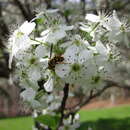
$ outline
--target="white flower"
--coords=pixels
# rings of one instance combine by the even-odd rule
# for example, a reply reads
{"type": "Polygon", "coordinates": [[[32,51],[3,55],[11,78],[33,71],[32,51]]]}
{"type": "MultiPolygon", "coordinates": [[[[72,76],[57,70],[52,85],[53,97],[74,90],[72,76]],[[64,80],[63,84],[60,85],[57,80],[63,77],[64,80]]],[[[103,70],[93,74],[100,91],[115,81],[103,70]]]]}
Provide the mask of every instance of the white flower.
{"type": "Polygon", "coordinates": [[[47,110],[45,109],[43,109],[42,112],[43,116],[44,115],[48,114],[47,110]]]}
{"type": "MultiPolygon", "coordinates": [[[[73,92],[77,92],[77,90],[81,89],[81,93],[88,94],[85,92],[88,92],[94,88],[103,87],[105,84],[104,79],[109,76],[107,72],[112,70],[111,63],[113,63],[113,52],[108,45],[105,44],[101,41],[108,41],[109,45],[110,45],[108,38],[110,34],[116,33],[113,35],[119,36],[124,29],[125,31],[124,26],[119,20],[114,12],[111,21],[108,16],[103,14],[96,15],[88,14],[86,16],[88,23],[85,24],[81,23],[80,29],[86,32],[79,31],[77,23],[75,27],[78,30],[73,30],[74,26],[69,26],[62,24],[62,20],[60,19],[57,21],[56,17],[53,17],[55,11],[50,10],[50,11],[43,12],[37,16],[32,21],[38,18],[38,20],[46,20],[42,23],[46,26],[42,27],[42,24],[40,24],[39,29],[44,28],[44,31],[42,32],[40,37],[34,37],[33,42],[29,36],[35,27],[35,23],[26,21],[21,27],[14,32],[11,38],[10,47],[11,51],[10,62],[10,66],[12,61],[13,56],[15,56],[16,63],[16,73],[18,78],[20,82],[20,86],[24,87],[26,89],[21,94],[24,100],[28,102],[32,107],[40,112],[41,110],[45,114],[49,114],[56,115],[55,111],[59,110],[64,95],[63,90],[65,84],[69,84],[71,88],[69,93],[69,97],[74,96],[73,92]],[[46,13],[50,15],[52,17],[47,17],[46,13]],[[114,25],[114,22],[117,22],[117,25],[114,25]],[[44,23],[49,22],[47,25],[44,23]],[[121,31],[118,33],[119,29],[121,31]],[[31,45],[36,44],[38,45],[31,45]]],[[[68,119],[63,119],[63,129],[67,129],[74,130],[80,126],[78,122],[79,118],[79,114],[75,114],[73,121],[73,124],[71,123],[72,117],[71,115],[68,119]]]]}
{"type": "Polygon", "coordinates": [[[72,46],[68,47],[64,55],[63,56],[65,60],[64,59],[64,64],[57,64],[55,68],[55,71],[58,76],[64,79],[67,83],[74,84],[82,84],[87,81],[86,80],[88,75],[87,70],[88,72],[88,70],[87,66],[88,67],[86,62],[90,63],[93,55],[91,50],[87,50],[85,49],[81,50],[81,47],[79,50],[79,46],[75,45],[70,45],[72,46]]]}
{"type": "Polygon", "coordinates": [[[52,76],[49,76],[49,77],[47,81],[44,85],[45,90],[48,92],[52,92],[53,90],[54,84],[54,80],[52,76]]]}
{"type": "Polygon", "coordinates": [[[30,52],[29,53],[29,49],[26,53],[26,51],[22,53],[18,53],[16,56],[16,60],[18,61],[16,65],[19,66],[19,65],[25,67],[26,68],[27,67],[36,66],[37,65],[38,67],[39,61],[38,63],[38,58],[30,52]]]}
{"type": "Polygon", "coordinates": [[[74,117],[75,120],[79,120],[80,118],[80,116],[78,112],[74,117]]]}
{"type": "Polygon", "coordinates": [[[26,21],[19,27],[18,31],[19,29],[19,33],[20,32],[24,34],[28,35],[32,32],[36,25],[34,22],[30,22],[26,21]]]}
{"type": "Polygon", "coordinates": [[[106,71],[107,71],[111,68],[108,67],[108,64],[110,64],[108,60],[110,55],[110,50],[109,46],[107,46],[105,47],[101,41],[97,41],[95,46],[93,47],[96,49],[94,57],[94,60],[97,67],[97,71],[100,72],[100,77],[104,78],[102,77],[104,76],[105,78],[105,74],[107,74],[106,71]]]}
{"type": "Polygon", "coordinates": [[[96,52],[100,54],[98,55],[105,56],[106,56],[105,59],[107,57],[107,53],[108,54],[110,50],[109,51],[108,45],[106,48],[101,41],[97,41],[95,46],[93,47],[98,51],[96,52]]]}
{"type": "Polygon", "coordinates": [[[35,50],[35,55],[39,58],[49,57],[50,53],[49,54],[49,49],[46,49],[48,48],[42,45],[41,45],[37,46],[37,48],[35,50]]]}
{"type": "Polygon", "coordinates": [[[32,116],[33,118],[37,118],[38,116],[38,114],[36,110],[34,110],[32,116]]]}
{"type": "MultiPolygon", "coordinates": [[[[88,40],[91,41],[89,40],[95,41],[100,40],[101,36],[103,36],[105,31],[107,31],[105,29],[99,26],[98,27],[98,23],[96,24],[95,25],[95,26],[90,25],[92,26],[81,23],[80,26],[81,24],[80,29],[81,30],[88,33],[88,40]],[[89,35],[90,35],[90,36],[89,37],[89,35]]],[[[83,37],[86,38],[86,36],[83,37]]],[[[103,25],[104,25],[104,24],[103,23],[103,25]]]]}
{"type": "Polygon", "coordinates": [[[65,37],[66,37],[67,33],[66,35],[66,31],[72,30],[73,28],[73,26],[59,25],[53,28],[50,28],[42,32],[41,35],[42,37],[41,38],[37,38],[37,40],[42,41],[43,43],[47,43],[46,42],[51,44],[55,44],[60,40],[65,37]]]}
{"type": "Polygon", "coordinates": [[[20,51],[23,51],[29,48],[31,44],[34,44],[34,42],[32,42],[28,36],[33,30],[35,28],[35,24],[34,22],[32,23],[25,21],[27,22],[25,22],[16,30],[15,30],[13,34],[9,40],[10,47],[11,51],[9,62],[9,66],[11,69],[11,65],[13,57],[14,56],[20,51]]]}
{"type": "Polygon", "coordinates": [[[93,22],[99,22],[100,21],[100,17],[96,15],[92,14],[87,14],[85,18],[85,19],[90,21],[93,22]]]}
{"type": "Polygon", "coordinates": [[[45,10],[35,15],[37,16],[30,21],[33,21],[39,18],[42,18],[44,14],[53,14],[58,12],[60,10],[58,9],[47,9],[49,10],[45,10]]]}
{"type": "Polygon", "coordinates": [[[105,22],[106,20],[107,22],[108,17],[109,16],[103,13],[104,12],[99,12],[99,15],[89,14],[86,15],[85,19],[91,22],[98,23],[99,23],[104,26],[105,22]]]}
{"type": "Polygon", "coordinates": [[[30,100],[30,105],[33,109],[37,109],[41,108],[41,106],[40,102],[36,100],[32,100],[31,102],[30,100]]]}
{"type": "Polygon", "coordinates": [[[121,21],[119,19],[116,13],[116,11],[113,11],[113,13],[111,17],[110,16],[107,22],[106,20],[106,27],[105,25],[106,29],[110,32],[108,32],[108,36],[110,41],[115,42],[125,43],[128,48],[130,44],[129,41],[128,36],[128,32],[130,32],[130,28],[128,26],[130,25],[128,25],[126,20],[125,19],[121,21]]]}
{"type": "Polygon", "coordinates": [[[31,101],[34,100],[36,93],[32,88],[26,88],[26,90],[21,93],[21,98],[22,96],[23,100],[27,101],[31,101]]]}
{"type": "Polygon", "coordinates": [[[111,15],[108,20],[107,22],[106,20],[106,26],[104,26],[108,29],[106,30],[118,32],[119,31],[122,24],[118,18],[117,13],[116,15],[116,11],[113,11],[112,17],[111,15]]]}
{"type": "MultiPolygon", "coordinates": [[[[48,63],[50,55],[50,50],[49,49],[51,48],[47,48],[47,46],[40,45],[36,47],[38,48],[35,49],[35,56],[39,59],[39,63],[42,65],[43,69],[47,68],[48,67],[48,63]]],[[[53,57],[53,52],[52,55],[53,57]]]]}
{"type": "Polygon", "coordinates": [[[49,110],[53,111],[58,109],[61,105],[61,103],[59,102],[54,102],[54,100],[48,108],[48,110],[49,110]]]}
{"type": "Polygon", "coordinates": [[[89,32],[92,30],[92,27],[83,23],[80,23],[81,26],[79,27],[82,31],[89,32]]]}
{"type": "Polygon", "coordinates": [[[39,61],[39,62],[42,66],[44,70],[45,69],[48,67],[48,61],[51,59],[47,58],[41,58],[39,61]]]}
{"type": "Polygon", "coordinates": [[[40,69],[36,67],[31,67],[31,69],[30,67],[28,71],[30,72],[28,72],[29,78],[31,81],[35,81],[35,82],[39,80],[41,77],[40,69]]]}

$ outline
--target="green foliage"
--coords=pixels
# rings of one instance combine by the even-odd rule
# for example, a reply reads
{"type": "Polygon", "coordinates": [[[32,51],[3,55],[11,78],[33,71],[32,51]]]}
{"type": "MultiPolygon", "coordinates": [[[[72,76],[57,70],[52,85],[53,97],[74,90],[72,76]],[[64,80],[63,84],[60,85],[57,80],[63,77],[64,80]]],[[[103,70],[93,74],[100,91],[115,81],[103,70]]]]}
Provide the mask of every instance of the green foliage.
{"type": "Polygon", "coordinates": [[[86,32],[80,30],[80,33],[81,37],[84,37],[86,41],[87,40],[90,44],[92,41],[92,36],[90,36],[90,33],[86,32]]]}
{"type": "Polygon", "coordinates": [[[58,123],[60,119],[60,116],[56,115],[52,116],[54,115],[50,115],[46,114],[47,115],[43,115],[36,118],[35,121],[37,121],[44,124],[45,125],[49,126],[49,128],[53,129],[51,130],[56,130],[58,123]]]}
{"type": "Polygon", "coordinates": [[[44,90],[40,90],[35,97],[36,100],[39,100],[44,94],[44,90]]]}
{"type": "Polygon", "coordinates": [[[60,40],[57,45],[54,45],[53,47],[53,51],[58,55],[62,55],[65,51],[65,49],[58,46],[58,44],[62,43],[62,40],[60,40]]]}
{"type": "Polygon", "coordinates": [[[71,15],[72,12],[73,11],[68,9],[67,11],[67,8],[64,12],[64,16],[67,17],[70,15],[71,15]]]}
{"type": "Polygon", "coordinates": [[[40,18],[35,20],[37,24],[43,24],[44,22],[44,18],[40,18]]]}

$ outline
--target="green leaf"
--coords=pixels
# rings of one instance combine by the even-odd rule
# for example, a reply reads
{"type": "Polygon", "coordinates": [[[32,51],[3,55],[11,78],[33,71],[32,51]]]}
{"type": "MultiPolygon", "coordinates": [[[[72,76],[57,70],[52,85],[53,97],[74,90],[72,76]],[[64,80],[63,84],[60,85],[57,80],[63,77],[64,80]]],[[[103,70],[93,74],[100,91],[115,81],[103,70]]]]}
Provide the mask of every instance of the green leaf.
{"type": "Polygon", "coordinates": [[[42,90],[40,90],[35,97],[36,100],[38,100],[43,96],[45,92],[42,90]]]}
{"type": "Polygon", "coordinates": [[[46,125],[53,130],[56,130],[58,123],[60,119],[60,116],[56,115],[51,115],[45,114],[47,115],[42,115],[37,117],[36,119],[35,117],[35,121],[37,121],[44,124],[45,125],[46,125]]]}
{"type": "Polygon", "coordinates": [[[36,18],[36,23],[39,24],[43,24],[44,23],[44,19],[42,18],[38,18],[37,20],[36,18]]]}
{"type": "Polygon", "coordinates": [[[91,37],[90,33],[82,31],[81,29],[80,32],[81,37],[88,41],[89,43],[92,42],[92,35],[91,37]]]}
{"type": "Polygon", "coordinates": [[[68,9],[69,10],[65,10],[64,12],[64,16],[68,17],[72,12],[72,11],[68,9]]]}
{"type": "Polygon", "coordinates": [[[62,55],[65,51],[65,49],[60,47],[57,45],[56,44],[53,48],[55,53],[59,55],[62,55]]]}

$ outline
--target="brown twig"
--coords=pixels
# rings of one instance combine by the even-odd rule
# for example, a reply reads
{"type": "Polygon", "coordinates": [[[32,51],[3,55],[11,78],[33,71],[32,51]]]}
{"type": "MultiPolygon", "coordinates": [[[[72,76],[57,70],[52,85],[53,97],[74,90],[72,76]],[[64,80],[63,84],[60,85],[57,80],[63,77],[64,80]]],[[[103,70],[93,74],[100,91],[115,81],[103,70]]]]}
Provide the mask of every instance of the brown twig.
{"type": "Polygon", "coordinates": [[[66,118],[73,114],[74,114],[80,110],[80,108],[87,104],[93,99],[96,97],[100,96],[105,90],[112,87],[116,87],[125,89],[130,90],[130,86],[125,86],[125,87],[116,82],[112,81],[108,81],[107,79],[106,83],[107,81],[106,87],[105,85],[102,89],[98,90],[95,94],[93,89],[92,91],[91,89],[89,96],[85,97],[84,100],[75,106],[72,107],[69,112],[65,115],[63,116],[66,118]]]}
{"type": "Polygon", "coordinates": [[[47,9],[53,8],[52,7],[51,2],[53,1],[50,0],[45,0],[46,6],[47,4],[47,9]]]}
{"type": "Polygon", "coordinates": [[[67,98],[68,98],[69,88],[69,84],[65,84],[65,86],[63,90],[64,94],[61,105],[60,109],[61,117],[59,122],[58,129],[63,125],[63,120],[65,115],[64,112],[66,104],[67,98]]]}
{"type": "Polygon", "coordinates": [[[81,0],[82,7],[83,15],[84,17],[86,13],[85,9],[86,5],[86,1],[85,0],[81,0]]]}
{"type": "Polygon", "coordinates": [[[28,9],[24,8],[26,7],[20,2],[22,1],[17,0],[13,0],[15,4],[20,10],[25,19],[29,21],[33,19],[31,18],[35,18],[34,17],[33,13],[29,11],[28,13],[28,9]]]}

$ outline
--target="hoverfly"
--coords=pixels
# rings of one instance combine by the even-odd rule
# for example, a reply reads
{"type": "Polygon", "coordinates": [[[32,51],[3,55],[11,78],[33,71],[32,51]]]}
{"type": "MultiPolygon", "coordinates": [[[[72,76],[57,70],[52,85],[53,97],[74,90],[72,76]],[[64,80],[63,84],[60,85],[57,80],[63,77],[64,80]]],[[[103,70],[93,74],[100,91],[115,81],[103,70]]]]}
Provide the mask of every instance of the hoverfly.
{"type": "Polygon", "coordinates": [[[54,70],[54,69],[56,65],[57,64],[61,63],[65,60],[64,59],[61,55],[57,55],[53,57],[53,58],[49,60],[48,65],[48,69],[53,70],[54,70]]]}
{"type": "Polygon", "coordinates": [[[48,69],[53,70],[55,69],[56,64],[62,63],[64,61],[64,57],[61,56],[63,55],[56,55],[52,58],[51,59],[52,55],[53,45],[51,46],[50,55],[50,59],[48,63],[48,69]]]}

